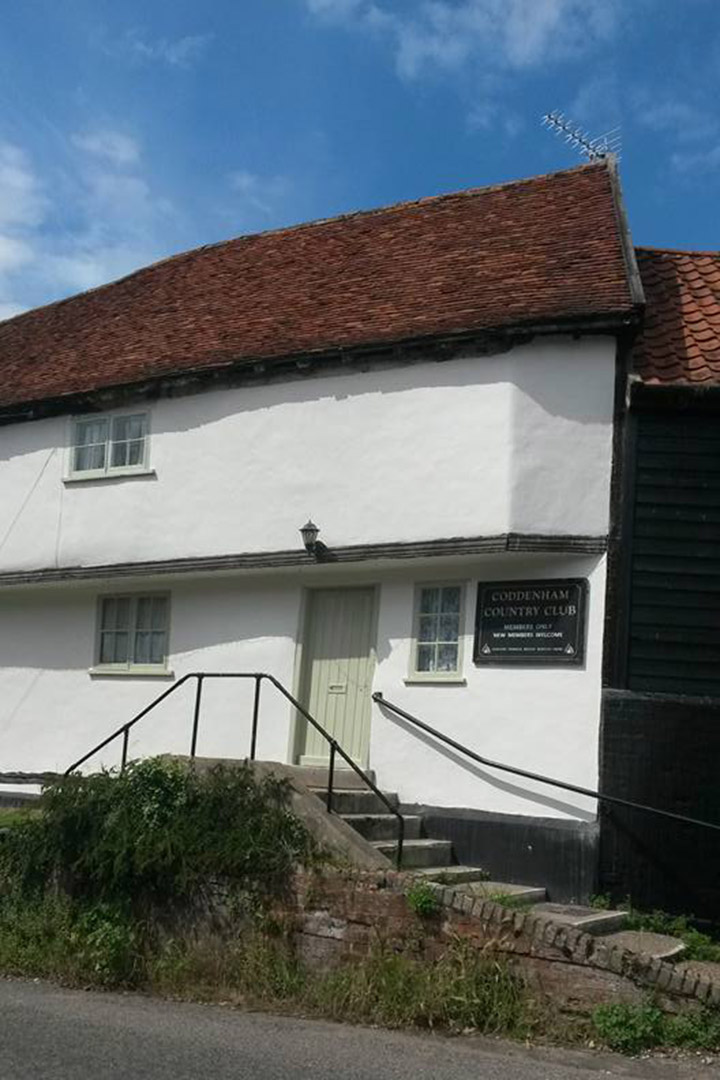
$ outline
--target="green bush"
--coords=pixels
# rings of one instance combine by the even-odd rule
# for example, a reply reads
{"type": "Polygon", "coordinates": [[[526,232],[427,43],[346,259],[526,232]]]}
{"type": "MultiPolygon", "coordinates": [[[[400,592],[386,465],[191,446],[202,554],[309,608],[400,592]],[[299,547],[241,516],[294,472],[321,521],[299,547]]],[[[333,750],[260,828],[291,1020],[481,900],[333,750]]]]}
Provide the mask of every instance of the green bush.
{"type": "Polygon", "coordinates": [[[44,789],[38,815],[0,835],[0,878],[6,892],[41,897],[50,885],[65,891],[86,908],[105,904],[110,909],[139,913],[159,907],[166,910],[202,899],[213,882],[221,881],[244,891],[253,903],[287,887],[294,864],[313,861],[317,854],[304,825],[287,810],[287,783],[270,776],[257,781],[250,766],[220,767],[201,773],[165,759],[150,759],[130,766],[121,774],[106,772],[86,777],[70,776],[44,789]]]}
{"type": "Polygon", "coordinates": [[[600,1006],[593,1011],[592,1021],[598,1036],[610,1048],[626,1054],[636,1054],[643,1050],[658,1047],[676,1047],[701,1050],[720,1050],[720,1012],[708,1009],[684,1012],[677,1015],[666,1015],[651,1000],[639,1005],[617,1003],[600,1006]]]}
{"type": "Polygon", "coordinates": [[[597,1006],[592,1015],[592,1020],[597,1033],[605,1045],[612,1049],[627,1054],[636,1054],[643,1050],[661,1045],[665,1037],[665,1018],[661,1010],[650,1001],[639,1006],[625,1003],[614,1003],[597,1006]]]}
{"type": "Polygon", "coordinates": [[[707,1050],[720,1050],[720,1014],[710,1010],[700,1010],[681,1014],[666,1018],[666,1041],[668,1045],[690,1049],[707,1050]]]}
{"type": "Polygon", "coordinates": [[[422,918],[430,918],[438,914],[441,906],[436,893],[428,882],[420,880],[412,883],[406,893],[406,900],[411,911],[422,918]]]}

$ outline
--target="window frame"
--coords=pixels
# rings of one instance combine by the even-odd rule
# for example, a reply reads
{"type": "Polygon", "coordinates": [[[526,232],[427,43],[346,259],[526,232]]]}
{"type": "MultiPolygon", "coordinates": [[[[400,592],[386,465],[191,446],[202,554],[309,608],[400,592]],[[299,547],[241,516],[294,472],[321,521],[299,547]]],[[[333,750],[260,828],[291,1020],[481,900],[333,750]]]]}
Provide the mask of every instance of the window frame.
{"type": "Polygon", "coordinates": [[[69,421],[65,482],[74,483],[93,480],[110,480],[123,477],[156,474],[149,466],[149,459],[151,432],[151,410],[138,408],[99,413],[89,413],[70,416],[69,421]],[[112,436],[114,426],[117,421],[141,416],[145,425],[143,440],[143,454],[141,462],[135,465],[111,466],[112,450],[115,443],[112,436]],[[76,440],[78,425],[90,422],[100,423],[104,421],[108,424],[108,434],[105,441],[106,452],[104,468],[77,470],[75,466],[75,455],[78,444],[76,440]]]}
{"type": "Polygon", "coordinates": [[[91,675],[148,676],[173,677],[173,673],[169,665],[170,655],[172,613],[171,592],[161,590],[150,590],[134,592],[113,592],[98,594],[96,601],[95,626],[94,661],[93,666],[88,670],[91,675]],[[123,663],[101,662],[103,626],[102,620],[104,603],[109,600],[130,600],[132,604],[129,631],[132,635],[134,653],[134,643],[137,630],[137,609],[139,600],[156,599],[165,599],[166,605],[165,640],[165,655],[162,663],[137,663],[130,659],[123,663]]]}
{"type": "Polygon", "coordinates": [[[464,654],[465,650],[467,597],[468,584],[467,580],[442,580],[416,582],[414,586],[412,621],[408,675],[404,682],[408,684],[425,683],[437,683],[465,685],[467,681],[464,675],[464,654]],[[421,671],[417,669],[417,662],[419,639],[419,625],[421,594],[423,590],[429,588],[456,588],[460,590],[460,603],[458,617],[457,668],[452,671],[421,671]]]}

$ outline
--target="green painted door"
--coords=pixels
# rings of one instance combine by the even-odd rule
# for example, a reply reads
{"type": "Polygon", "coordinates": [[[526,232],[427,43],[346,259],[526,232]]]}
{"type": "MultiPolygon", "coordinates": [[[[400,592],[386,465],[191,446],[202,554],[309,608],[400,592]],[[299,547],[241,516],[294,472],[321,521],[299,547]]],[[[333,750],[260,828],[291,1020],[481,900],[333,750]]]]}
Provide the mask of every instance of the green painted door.
{"type": "MultiPolygon", "coordinates": [[[[302,654],[301,700],[310,712],[358,764],[365,765],[368,761],[371,708],[371,696],[374,662],[375,590],[371,588],[318,589],[309,591],[302,654]]],[[[327,742],[308,724],[304,724],[304,736],[301,740],[301,765],[325,764],[329,754],[327,742]]]]}

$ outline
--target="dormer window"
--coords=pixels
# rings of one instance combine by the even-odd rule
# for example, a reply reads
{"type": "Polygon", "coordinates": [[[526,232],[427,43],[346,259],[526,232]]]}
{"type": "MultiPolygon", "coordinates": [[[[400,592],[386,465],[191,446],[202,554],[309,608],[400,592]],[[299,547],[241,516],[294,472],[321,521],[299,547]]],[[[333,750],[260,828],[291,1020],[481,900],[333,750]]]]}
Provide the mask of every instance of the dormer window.
{"type": "Polygon", "coordinates": [[[83,417],[74,419],[69,474],[70,479],[89,479],[148,472],[148,416],[145,412],[125,415],[83,417]]]}

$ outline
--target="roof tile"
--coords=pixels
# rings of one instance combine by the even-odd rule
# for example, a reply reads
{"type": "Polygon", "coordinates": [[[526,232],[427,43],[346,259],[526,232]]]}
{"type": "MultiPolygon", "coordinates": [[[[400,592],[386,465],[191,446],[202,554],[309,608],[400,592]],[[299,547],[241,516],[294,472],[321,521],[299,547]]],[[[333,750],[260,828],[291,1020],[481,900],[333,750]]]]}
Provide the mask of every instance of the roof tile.
{"type": "Polygon", "coordinates": [[[175,256],[108,285],[0,323],[0,405],[20,404],[196,371],[312,353],[577,318],[625,317],[635,309],[626,269],[610,168],[601,163],[491,188],[473,190],[236,239],[175,256]]]}
{"type": "Polygon", "coordinates": [[[645,382],[655,384],[711,383],[720,384],[720,253],[668,251],[638,247],[636,254],[646,297],[646,307],[643,327],[635,342],[633,353],[633,367],[645,382]],[[674,362],[667,363],[669,352],[674,362]]]}

